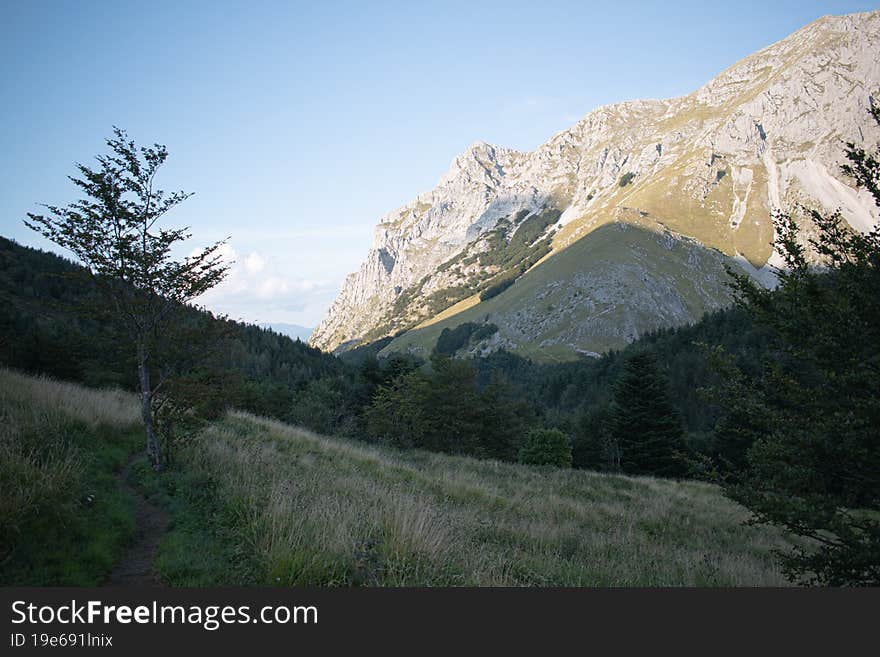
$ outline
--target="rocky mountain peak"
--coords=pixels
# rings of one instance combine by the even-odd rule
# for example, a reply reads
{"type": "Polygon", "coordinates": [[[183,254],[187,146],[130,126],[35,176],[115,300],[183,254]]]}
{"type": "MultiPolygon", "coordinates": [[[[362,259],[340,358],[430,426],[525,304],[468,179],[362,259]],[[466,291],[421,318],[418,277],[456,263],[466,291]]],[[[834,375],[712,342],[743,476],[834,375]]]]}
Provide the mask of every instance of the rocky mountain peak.
{"type": "MultiPolygon", "coordinates": [[[[349,276],[324,322],[313,332],[310,343],[325,349],[382,337],[478,303],[480,291],[500,277],[509,277],[559,257],[565,250],[608,222],[636,221],[659,233],[672,233],[727,256],[766,280],[772,252],[773,228],[769,219],[772,209],[800,202],[839,209],[856,229],[866,230],[878,223],[878,208],[839,174],[843,140],[872,145],[880,142],[880,134],[866,111],[880,89],[880,11],[824,18],[738,62],[689,95],[666,100],[635,100],[599,107],[528,154],[478,141],[456,157],[435,188],[379,219],[372,247],[359,271],[349,276]],[[515,250],[510,243],[520,224],[533,241],[515,250]]],[[[573,350],[592,350],[589,336],[582,332],[571,342],[573,350]]],[[[620,340],[647,328],[648,319],[639,319],[620,340]]],[[[587,307],[570,311],[589,320],[587,307]]],[[[688,321],[688,311],[677,314],[675,321],[688,321]]],[[[610,233],[624,241],[631,233],[610,233]]]]}

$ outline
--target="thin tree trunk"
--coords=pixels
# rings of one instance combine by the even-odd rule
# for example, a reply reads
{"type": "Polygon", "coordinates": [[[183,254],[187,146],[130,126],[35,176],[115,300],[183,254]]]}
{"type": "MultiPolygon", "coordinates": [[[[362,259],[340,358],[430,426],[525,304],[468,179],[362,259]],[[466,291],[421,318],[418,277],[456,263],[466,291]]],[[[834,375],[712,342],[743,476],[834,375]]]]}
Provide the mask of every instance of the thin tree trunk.
{"type": "Polygon", "coordinates": [[[148,362],[148,356],[146,347],[142,342],[138,347],[138,372],[140,385],[141,413],[145,431],[147,455],[154,469],[160,469],[162,465],[161,447],[154,431],[152,407],[152,392],[148,362]]]}

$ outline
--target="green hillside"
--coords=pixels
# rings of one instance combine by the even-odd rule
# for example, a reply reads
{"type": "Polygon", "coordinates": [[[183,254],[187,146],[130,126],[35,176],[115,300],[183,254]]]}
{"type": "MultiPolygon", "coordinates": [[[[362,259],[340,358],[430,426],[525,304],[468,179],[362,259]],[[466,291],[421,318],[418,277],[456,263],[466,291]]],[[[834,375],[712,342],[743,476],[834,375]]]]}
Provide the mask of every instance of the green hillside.
{"type": "MultiPolygon", "coordinates": [[[[352,585],[785,585],[770,551],[789,545],[774,529],[743,526],[748,514],[709,484],[601,474],[565,469],[530,467],[415,451],[399,451],[321,435],[241,413],[233,413],[201,430],[175,465],[157,476],[142,463],[134,468],[139,489],[170,514],[170,530],[161,539],[155,566],[164,584],[184,586],[197,584],[352,585]]],[[[131,504],[114,474],[139,444],[134,397],[121,393],[94,390],[0,370],[0,389],[6,430],[0,433],[3,543],[3,583],[84,584],[103,582],[134,530],[131,504]],[[44,439],[34,444],[36,430],[44,439]]]]}
{"type": "MultiPolygon", "coordinates": [[[[132,390],[137,386],[133,347],[128,336],[104,299],[100,296],[95,282],[82,267],[53,253],[37,250],[0,236],[0,364],[25,372],[48,375],[97,387],[113,385],[132,390]]],[[[211,390],[219,402],[265,415],[283,415],[289,407],[295,391],[320,376],[341,374],[345,369],[337,359],[274,331],[230,320],[188,307],[181,314],[180,323],[189,333],[185,341],[194,347],[186,374],[211,390]]]]}
{"type": "Polygon", "coordinates": [[[614,223],[599,228],[528,272],[502,292],[442,321],[409,331],[385,346],[379,354],[385,356],[398,352],[427,356],[435,346],[442,331],[468,322],[497,325],[498,333],[469,348],[475,352],[501,346],[515,353],[544,361],[576,359],[583,352],[602,353],[622,347],[650,329],[660,326],[674,326],[695,322],[706,312],[717,308],[729,299],[724,266],[732,262],[720,253],[654,227],[641,217],[641,223],[614,223]]]}
{"type": "MultiPolygon", "coordinates": [[[[183,468],[211,494],[194,497],[213,508],[212,516],[230,524],[173,530],[159,551],[160,571],[170,583],[225,583],[239,565],[192,558],[194,548],[204,555],[204,535],[233,535],[237,549],[227,549],[230,555],[245,553],[251,558],[249,583],[293,585],[737,585],[760,586],[786,584],[770,552],[788,545],[775,530],[743,526],[748,513],[725,499],[714,485],[602,474],[564,469],[529,467],[414,451],[398,451],[320,435],[235,412],[205,430],[187,454],[183,468]]],[[[182,486],[171,487],[181,496],[182,486]]]]}
{"type": "Polygon", "coordinates": [[[133,453],[142,448],[142,428],[135,396],[118,390],[97,390],[49,379],[28,376],[0,367],[0,585],[48,585],[95,586],[103,582],[135,532],[134,501],[124,493],[116,474],[133,453]]]}

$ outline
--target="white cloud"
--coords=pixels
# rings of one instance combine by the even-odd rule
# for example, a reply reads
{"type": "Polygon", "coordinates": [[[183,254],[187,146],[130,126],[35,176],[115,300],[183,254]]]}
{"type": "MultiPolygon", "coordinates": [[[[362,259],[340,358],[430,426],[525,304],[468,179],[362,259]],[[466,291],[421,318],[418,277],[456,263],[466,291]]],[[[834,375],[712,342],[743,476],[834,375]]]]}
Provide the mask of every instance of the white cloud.
{"type": "Polygon", "coordinates": [[[270,277],[260,281],[256,286],[255,293],[258,298],[264,300],[271,300],[288,293],[290,287],[286,281],[276,277],[270,277]]]}
{"type": "Polygon", "coordinates": [[[260,254],[254,251],[245,259],[244,264],[247,271],[252,274],[258,273],[265,268],[266,261],[260,254]]]}
{"type": "Polygon", "coordinates": [[[303,271],[306,267],[303,261],[285,256],[276,258],[254,249],[242,258],[231,243],[222,245],[218,252],[226,263],[232,263],[226,279],[196,301],[214,312],[228,315],[232,318],[254,323],[269,322],[288,322],[315,326],[338,289],[340,283],[330,277],[302,277],[303,271]]]}

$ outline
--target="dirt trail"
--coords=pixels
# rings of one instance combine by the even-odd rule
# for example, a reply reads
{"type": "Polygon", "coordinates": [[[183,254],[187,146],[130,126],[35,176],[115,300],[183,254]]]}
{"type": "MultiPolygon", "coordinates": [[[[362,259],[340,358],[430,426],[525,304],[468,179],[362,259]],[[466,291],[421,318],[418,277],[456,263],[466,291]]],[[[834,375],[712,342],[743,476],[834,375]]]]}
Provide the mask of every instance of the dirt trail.
{"type": "Polygon", "coordinates": [[[115,566],[106,583],[107,586],[158,586],[162,585],[153,567],[158,545],[168,526],[167,514],[146,500],[128,481],[131,465],[137,459],[135,454],[117,476],[121,488],[135,499],[135,515],[136,529],[135,540],[129,547],[127,552],[115,566]]]}

